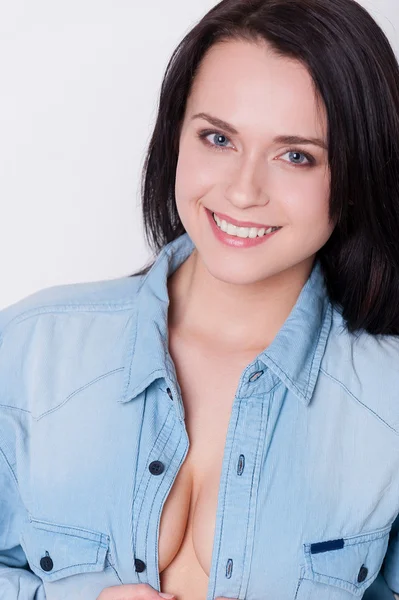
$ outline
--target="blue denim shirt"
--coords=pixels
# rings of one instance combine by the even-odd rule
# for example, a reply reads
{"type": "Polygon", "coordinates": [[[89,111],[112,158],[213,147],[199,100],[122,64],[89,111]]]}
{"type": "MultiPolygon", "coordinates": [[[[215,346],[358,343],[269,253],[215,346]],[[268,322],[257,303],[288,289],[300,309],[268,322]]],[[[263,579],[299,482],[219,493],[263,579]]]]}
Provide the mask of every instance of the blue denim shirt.
{"type": "MultiPolygon", "coordinates": [[[[0,311],[0,600],[95,600],[104,587],[145,582],[160,591],[157,545],[161,510],[189,450],[184,407],[175,367],[168,350],[168,276],[193,252],[193,243],[187,233],[165,246],[147,275],[55,286],[41,290],[0,311]]],[[[392,598],[399,587],[399,337],[346,332],[341,313],[329,302],[319,262],[315,263],[293,309],[272,343],[243,369],[232,405],[223,458],[207,600],[220,596],[249,600],[336,600],[392,598]]]]}

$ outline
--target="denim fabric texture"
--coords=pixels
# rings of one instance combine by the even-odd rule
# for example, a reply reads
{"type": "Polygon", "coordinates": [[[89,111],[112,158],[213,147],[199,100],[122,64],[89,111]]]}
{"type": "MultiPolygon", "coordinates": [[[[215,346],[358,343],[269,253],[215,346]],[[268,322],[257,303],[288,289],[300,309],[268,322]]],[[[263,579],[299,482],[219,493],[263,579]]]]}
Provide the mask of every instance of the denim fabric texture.
{"type": "MultiPolygon", "coordinates": [[[[160,591],[157,544],[161,511],[189,449],[181,391],[168,346],[168,278],[188,257],[195,247],[187,232],[163,248],[147,275],[49,287],[30,295],[0,311],[0,600],[95,600],[104,587],[145,582],[160,591]]],[[[390,600],[399,589],[399,337],[347,332],[341,313],[328,298],[320,265],[317,261],[292,310],[273,342],[243,369],[232,405],[224,451],[207,600],[221,596],[243,600],[390,600]]]]}

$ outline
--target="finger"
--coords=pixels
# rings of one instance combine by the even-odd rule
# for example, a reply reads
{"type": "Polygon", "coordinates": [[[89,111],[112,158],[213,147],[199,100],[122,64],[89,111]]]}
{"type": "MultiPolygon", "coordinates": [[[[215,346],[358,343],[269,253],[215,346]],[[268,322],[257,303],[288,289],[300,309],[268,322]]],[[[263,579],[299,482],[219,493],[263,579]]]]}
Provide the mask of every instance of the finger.
{"type": "Polygon", "coordinates": [[[126,585],[114,586],[104,588],[97,600],[161,600],[158,591],[148,584],[124,584],[126,585]]]}

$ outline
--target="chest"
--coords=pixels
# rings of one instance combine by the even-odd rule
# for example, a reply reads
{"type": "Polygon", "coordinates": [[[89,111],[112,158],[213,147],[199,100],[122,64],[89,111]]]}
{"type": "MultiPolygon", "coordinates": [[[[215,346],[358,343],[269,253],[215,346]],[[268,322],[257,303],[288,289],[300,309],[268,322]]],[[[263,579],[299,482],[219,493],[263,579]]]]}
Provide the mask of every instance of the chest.
{"type": "MultiPolygon", "coordinates": [[[[224,539],[224,562],[220,560],[216,577],[225,582],[240,567],[241,582],[250,577],[246,565],[252,555],[253,600],[263,599],[264,589],[286,597],[294,579],[293,598],[320,599],[320,585],[328,598],[349,598],[363,593],[370,580],[363,577],[375,577],[381,565],[388,544],[389,526],[373,527],[359,521],[346,536],[342,532],[347,520],[356,523],[356,514],[367,514],[367,507],[376,496],[362,485],[361,476],[351,476],[344,465],[349,447],[353,450],[352,458],[358,466],[361,460],[360,449],[365,444],[359,439],[355,449],[351,443],[344,452],[339,447],[334,465],[331,445],[336,436],[330,433],[321,438],[305,440],[303,435],[316,416],[302,410],[293,399],[278,392],[238,403],[238,413],[234,415],[233,406],[240,377],[254,356],[228,357],[208,349],[174,344],[172,339],[170,349],[175,366],[185,410],[185,424],[190,442],[190,449],[163,508],[159,533],[159,567],[161,590],[175,594],[178,600],[202,600],[207,597],[212,566],[218,560],[221,535],[224,539]],[[328,541],[323,551],[312,553],[312,542],[328,541]],[[246,463],[246,471],[238,476],[241,457],[246,463]],[[327,544],[334,540],[341,545],[339,553],[327,544]],[[302,464],[310,464],[305,479],[302,464]],[[271,442],[279,437],[278,450],[271,442]],[[237,509],[240,502],[249,510],[237,509]],[[280,557],[276,567],[273,554],[280,557]],[[284,568],[284,556],[290,568],[284,568]]],[[[218,594],[239,598],[240,590],[227,592],[218,594]]],[[[315,421],[322,423],[320,414],[315,421]]]]}
{"type": "MultiPolygon", "coordinates": [[[[219,596],[251,600],[348,600],[361,596],[379,571],[387,547],[390,524],[397,511],[399,465],[388,427],[324,375],[320,377],[310,406],[305,408],[272,371],[256,360],[249,366],[251,356],[237,358],[213,351],[171,343],[171,350],[186,414],[183,423],[165,386],[173,386],[176,375],[168,370],[133,399],[114,408],[121,384],[116,373],[84,388],[44,418],[30,422],[29,453],[24,458],[25,432],[21,431],[19,445],[21,449],[17,472],[24,504],[39,521],[42,529],[32,531],[24,546],[30,564],[42,578],[50,577],[47,598],[94,598],[108,585],[124,584],[146,582],[162,590],[176,594],[176,600],[210,600],[219,596]],[[92,574],[91,549],[108,535],[110,567],[99,562],[92,574]],[[57,567],[48,575],[40,568],[40,561],[47,551],[57,567]],[[312,544],[336,541],[322,546],[312,553],[312,544]],[[263,369],[262,377],[252,381],[252,375],[263,369]],[[88,547],[87,530],[94,537],[88,547]],[[84,577],[87,593],[83,594],[82,581],[84,577]]],[[[13,424],[14,410],[4,415],[13,424]]]]}
{"type": "Polygon", "coordinates": [[[190,447],[185,461],[177,476],[163,508],[159,532],[159,568],[162,591],[173,592],[179,598],[188,598],[201,600],[206,597],[211,567],[220,481],[226,438],[235,395],[241,373],[250,359],[246,356],[232,358],[224,354],[198,345],[182,344],[171,335],[170,350],[181,390],[185,413],[185,424],[190,443],[190,447]]]}

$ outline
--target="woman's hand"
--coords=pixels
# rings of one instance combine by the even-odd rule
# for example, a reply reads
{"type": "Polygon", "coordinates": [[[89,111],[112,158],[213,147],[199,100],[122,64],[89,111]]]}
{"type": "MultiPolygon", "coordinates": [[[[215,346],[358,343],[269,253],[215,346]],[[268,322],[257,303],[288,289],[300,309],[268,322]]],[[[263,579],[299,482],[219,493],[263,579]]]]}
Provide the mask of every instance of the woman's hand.
{"type": "Polygon", "coordinates": [[[162,598],[174,598],[173,594],[161,594],[151,586],[148,584],[129,584],[127,585],[121,585],[104,588],[100,595],[98,596],[97,600],[162,600],[162,598]]]}
{"type": "MultiPolygon", "coordinates": [[[[160,600],[163,598],[174,598],[173,594],[164,594],[160,593],[148,584],[127,584],[129,585],[112,586],[104,589],[98,597],[97,600],[160,600]]],[[[214,600],[232,600],[231,598],[219,597],[214,600]]]]}

